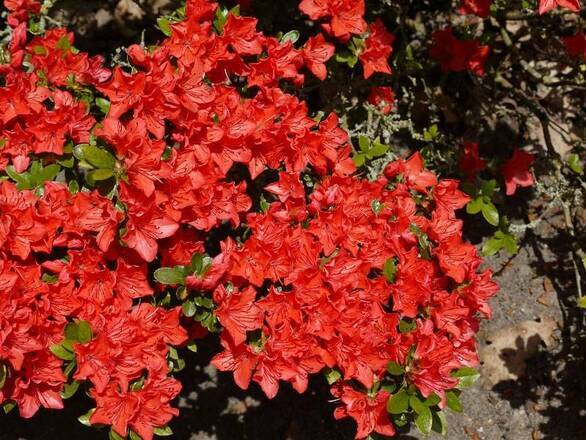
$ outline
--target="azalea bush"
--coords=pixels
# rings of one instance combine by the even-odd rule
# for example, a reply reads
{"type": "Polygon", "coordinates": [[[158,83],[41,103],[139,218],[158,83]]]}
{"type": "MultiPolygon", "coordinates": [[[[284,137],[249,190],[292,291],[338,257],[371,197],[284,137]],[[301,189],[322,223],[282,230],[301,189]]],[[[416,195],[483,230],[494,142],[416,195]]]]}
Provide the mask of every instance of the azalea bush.
{"type": "MultiPolygon", "coordinates": [[[[446,432],[445,408],[461,411],[460,392],[478,377],[475,337],[481,319],[492,315],[487,301],[499,290],[476,247],[464,240],[462,216],[481,215],[490,227],[484,252],[517,251],[515,228],[502,212],[507,198],[536,185],[531,166],[539,159],[560,183],[557,193],[576,238],[581,232],[572,219],[582,198],[584,145],[576,135],[563,153],[551,146],[550,108],[531,94],[555,88],[567,102],[575,103],[584,84],[585,41],[578,29],[579,0],[524,2],[465,0],[458,5],[400,1],[310,0],[281,4],[257,0],[218,4],[205,0],[191,0],[157,21],[158,37],[100,56],[77,50],[72,31],[55,25],[52,1],[5,0],[6,27],[0,57],[0,401],[6,413],[16,408],[27,419],[41,408],[59,409],[75,393],[87,393],[95,407],[78,420],[93,427],[108,427],[111,438],[149,439],[172,434],[167,425],[179,411],[172,405],[182,386],[173,374],[185,368],[185,351],[196,351],[198,339],[216,337],[219,346],[212,365],[232,374],[238,387],[258,386],[273,399],[285,382],[303,394],[310,375],[322,375],[331,386],[334,418],[351,417],[357,423],[356,438],[392,434],[413,422],[423,432],[446,432]],[[476,108],[472,98],[500,106],[499,93],[521,99],[542,125],[547,147],[542,153],[511,145],[482,152],[464,120],[476,108]],[[546,64],[559,63],[555,79],[539,71],[540,66],[520,55],[526,45],[547,44],[553,35],[568,49],[546,64]],[[506,20],[542,20],[547,24],[539,38],[511,37],[506,20]],[[467,96],[463,84],[476,87],[477,96],[467,96]],[[535,84],[518,86],[527,74],[535,84]]],[[[573,115],[572,130],[583,122],[583,108],[573,115]]],[[[584,257],[576,239],[575,261],[584,257]]],[[[520,111],[527,128],[532,118],[520,111]]]]}

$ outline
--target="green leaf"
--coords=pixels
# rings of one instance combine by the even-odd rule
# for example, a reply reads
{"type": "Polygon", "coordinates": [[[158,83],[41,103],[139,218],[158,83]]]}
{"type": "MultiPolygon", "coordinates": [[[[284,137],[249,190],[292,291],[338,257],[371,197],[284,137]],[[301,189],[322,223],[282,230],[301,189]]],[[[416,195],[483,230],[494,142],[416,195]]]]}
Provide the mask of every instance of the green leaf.
{"type": "Polygon", "coordinates": [[[486,221],[490,224],[494,226],[499,226],[499,214],[497,209],[495,205],[490,201],[485,200],[481,207],[482,214],[486,221]]]}
{"type": "Polygon", "coordinates": [[[116,158],[109,152],[103,149],[93,145],[81,144],[74,147],[74,155],[79,159],[87,162],[96,168],[103,169],[114,169],[116,162],[116,158]]]}
{"type": "Polygon", "coordinates": [[[162,427],[158,427],[153,430],[154,434],[158,436],[169,436],[173,435],[173,433],[172,429],[168,426],[164,426],[162,427]]]}
{"type": "Polygon", "coordinates": [[[397,375],[402,375],[405,371],[404,367],[393,361],[390,361],[387,365],[387,371],[392,375],[399,376],[397,375]]]}
{"type": "Polygon", "coordinates": [[[371,146],[371,142],[369,138],[363,135],[360,135],[359,138],[359,147],[363,152],[367,152],[369,151],[371,146]]]}
{"type": "Polygon", "coordinates": [[[389,283],[394,283],[396,279],[397,272],[397,268],[396,263],[394,258],[390,258],[385,261],[385,263],[383,267],[383,273],[385,277],[389,283]]]}
{"type": "Polygon", "coordinates": [[[580,297],[577,302],[578,306],[578,307],[586,309],[586,296],[582,296],[584,297],[580,297]]]}
{"type": "Polygon", "coordinates": [[[570,168],[573,171],[577,174],[581,175],[584,171],[583,165],[580,160],[578,154],[573,153],[568,156],[567,160],[567,164],[570,168]]]}
{"type": "Polygon", "coordinates": [[[83,320],[78,322],[77,327],[78,337],[78,341],[83,344],[87,343],[91,340],[93,336],[91,325],[86,321],[83,320]]]}
{"type": "Polygon", "coordinates": [[[64,347],[62,342],[62,344],[52,345],[50,348],[50,350],[54,355],[60,359],[69,361],[75,359],[75,354],[64,347]]]}
{"type": "Polygon", "coordinates": [[[184,284],[184,272],[182,267],[166,267],[157,269],[154,273],[154,276],[157,281],[162,284],[169,285],[180,285],[184,284]]]}
{"type": "Polygon", "coordinates": [[[187,301],[182,304],[182,311],[184,316],[189,317],[193,317],[197,311],[197,308],[193,301],[187,301]]]}
{"type": "Polygon", "coordinates": [[[187,349],[192,352],[195,353],[196,353],[198,349],[197,348],[197,344],[194,342],[192,341],[187,344],[187,349]]]}
{"type": "Polygon", "coordinates": [[[452,411],[457,412],[462,412],[463,409],[458,395],[455,391],[451,390],[453,391],[447,391],[446,394],[447,405],[452,411]]]}
{"type": "Polygon", "coordinates": [[[458,387],[459,389],[466,388],[470,387],[477,381],[480,376],[479,372],[472,368],[468,367],[464,367],[452,372],[451,376],[459,379],[459,383],[458,387]]]}
{"type": "Polygon", "coordinates": [[[110,179],[114,174],[112,170],[106,169],[98,169],[88,173],[87,178],[88,183],[92,185],[99,181],[102,181],[110,179]]]}
{"type": "Polygon", "coordinates": [[[12,401],[7,401],[2,404],[3,411],[4,409],[5,414],[9,414],[16,406],[16,403],[12,401]]]}
{"type": "Polygon", "coordinates": [[[494,193],[496,189],[498,184],[496,180],[492,179],[484,182],[482,186],[481,191],[482,194],[490,199],[494,193]]]}
{"type": "Polygon", "coordinates": [[[518,252],[519,248],[516,238],[512,235],[510,234],[506,234],[503,239],[503,245],[506,250],[511,254],[514,255],[518,252]]]}
{"type": "Polygon", "coordinates": [[[138,434],[131,430],[129,430],[129,440],[142,440],[142,439],[138,434]]]}
{"type": "Polygon", "coordinates": [[[504,243],[502,239],[494,238],[494,237],[487,240],[487,241],[484,246],[483,245],[482,251],[485,256],[490,256],[494,255],[500,251],[503,247],[504,243]]]}
{"type": "Polygon", "coordinates": [[[404,388],[397,393],[398,394],[391,395],[387,403],[387,411],[392,414],[400,414],[407,411],[409,407],[409,396],[404,388]]]}
{"type": "Polygon", "coordinates": [[[473,215],[479,213],[481,210],[483,205],[483,201],[481,197],[478,197],[469,202],[466,207],[466,212],[469,214],[473,215]]]}
{"type": "Polygon", "coordinates": [[[384,204],[379,201],[379,200],[376,199],[371,202],[371,208],[375,215],[379,215],[382,211],[384,208],[384,204]]]}
{"type": "Polygon", "coordinates": [[[400,319],[398,327],[399,327],[399,332],[402,333],[408,333],[412,331],[416,328],[416,322],[414,321],[408,321],[404,319],[400,319]]]}
{"type": "Polygon", "coordinates": [[[353,158],[354,162],[356,166],[356,167],[360,167],[364,165],[366,159],[365,155],[361,153],[358,153],[353,156],[353,158]]]}
{"type": "Polygon", "coordinates": [[[95,103],[99,110],[105,115],[107,115],[109,111],[111,104],[109,100],[101,97],[97,97],[95,100],[95,103]]]}
{"type": "Polygon", "coordinates": [[[65,384],[64,387],[63,391],[61,393],[61,397],[64,399],[68,399],[72,397],[77,391],[80,385],[79,381],[76,380],[71,383],[65,384]]]}
{"type": "Polygon", "coordinates": [[[432,414],[433,421],[432,422],[432,430],[444,436],[447,434],[447,419],[445,413],[440,410],[438,411],[433,411],[432,414]]]}
{"type": "Polygon", "coordinates": [[[125,438],[121,436],[112,428],[109,432],[109,440],[125,440],[125,438]]]}
{"type": "Polygon", "coordinates": [[[331,385],[338,381],[342,376],[341,372],[334,368],[327,368],[324,373],[327,381],[329,385],[331,385]]]}
{"type": "Polygon", "coordinates": [[[377,157],[382,156],[388,152],[389,148],[386,144],[382,144],[378,139],[373,142],[372,141],[370,152],[372,156],[377,157]]]}
{"type": "Polygon", "coordinates": [[[291,30],[282,36],[280,40],[281,43],[285,43],[289,41],[293,44],[294,44],[299,40],[300,36],[300,35],[299,31],[295,30],[291,30]]]}
{"type": "Polygon", "coordinates": [[[5,364],[0,364],[0,389],[1,391],[6,382],[6,380],[8,376],[8,370],[5,364]]]}
{"type": "Polygon", "coordinates": [[[157,26],[165,36],[170,36],[172,31],[170,23],[168,19],[164,17],[159,17],[157,20],[157,26]]]}
{"type": "Polygon", "coordinates": [[[434,406],[440,403],[441,400],[440,397],[433,393],[423,402],[424,405],[430,407],[434,406]]]}
{"type": "Polygon", "coordinates": [[[433,423],[433,419],[431,411],[427,406],[422,406],[422,411],[417,413],[417,417],[415,419],[415,423],[419,430],[424,434],[429,434],[431,431],[433,423]]]}
{"type": "Polygon", "coordinates": [[[91,408],[87,413],[83,415],[78,417],[78,421],[82,424],[86,426],[90,427],[91,425],[90,419],[93,413],[95,412],[96,408],[91,408]]]}
{"type": "Polygon", "coordinates": [[[68,323],[65,327],[64,333],[66,338],[72,341],[79,341],[78,330],[78,325],[75,323],[68,323]]]}
{"type": "Polygon", "coordinates": [[[427,408],[420,399],[416,395],[412,395],[409,399],[409,403],[412,409],[418,414],[424,412],[427,408]]]}

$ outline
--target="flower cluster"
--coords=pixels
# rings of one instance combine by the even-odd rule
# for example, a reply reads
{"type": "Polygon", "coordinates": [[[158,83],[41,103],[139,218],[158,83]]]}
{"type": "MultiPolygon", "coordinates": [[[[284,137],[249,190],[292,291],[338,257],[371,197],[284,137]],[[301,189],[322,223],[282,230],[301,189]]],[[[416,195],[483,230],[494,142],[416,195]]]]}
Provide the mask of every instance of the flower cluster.
{"type": "MultiPolygon", "coordinates": [[[[335,48],[319,33],[298,49],[291,40],[265,36],[256,30],[257,20],[231,13],[218,22],[217,5],[206,0],[188,0],[182,20],[169,22],[168,37],[156,47],[132,46],[127,49],[130,66],[105,67],[102,59],[76,50],[71,33],[57,28],[30,39],[25,26],[30,15],[39,13],[38,1],[6,1],[12,33],[8,63],[0,65],[2,114],[0,118],[0,202],[0,405],[17,405],[23,417],[32,417],[40,407],[57,408],[82,383],[96,402],[88,423],[110,425],[117,436],[134,434],[148,440],[178,412],[171,406],[181,387],[171,374],[182,367],[176,348],[220,324],[222,351],[211,362],[221,370],[232,371],[239,387],[257,381],[268,397],[276,396],[281,380],[304,392],[310,375],[326,370],[334,377],[332,392],[341,402],[334,416],[355,418],[360,439],[372,432],[391,435],[395,432],[385,406],[406,392],[401,383],[444,408],[449,390],[459,385],[454,371],[478,365],[474,339],[480,315],[490,316],[487,300],[498,290],[489,271],[479,272],[481,261],[474,247],[462,240],[462,224],[454,213],[470,200],[453,180],[439,180],[424,168],[420,154],[389,164],[380,178],[371,182],[357,176],[349,139],[335,115],[312,119],[304,102],[278,88],[283,80],[301,86],[306,69],[322,80],[327,76],[326,64],[335,48]],[[387,372],[389,364],[397,365],[404,378],[400,383],[387,372]],[[213,232],[228,228],[228,237],[213,232]]],[[[328,18],[324,32],[342,40],[369,31],[360,56],[366,78],[375,72],[388,73],[393,37],[378,20],[368,26],[363,18],[364,1],[303,1],[300,6],[312,19],[328,18]]],[[[371,102],[387,113],[393,107],[393,90],[382,87],[373,91],[371,102]]],[[[465,67],[478,72],[477,47],[466,47],[465,67]]],[[[513,185],[527,185],[527,176],[511,175],[513,185]]]]}

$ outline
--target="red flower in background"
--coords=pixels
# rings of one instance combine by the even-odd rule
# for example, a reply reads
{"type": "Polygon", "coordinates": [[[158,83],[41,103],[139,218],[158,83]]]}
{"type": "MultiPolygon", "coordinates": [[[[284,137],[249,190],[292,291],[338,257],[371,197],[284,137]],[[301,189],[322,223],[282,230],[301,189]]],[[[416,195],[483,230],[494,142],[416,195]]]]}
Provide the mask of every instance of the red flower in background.
{"type": "Polygon", "coordinates": [[[563,38],[564,43],[567,51],[569,55],[574,57],[581,58],[586,61],[586,37],[584,32],[579,32],[572,36],[563,38]]]}
{"type": "Polygon", "coordinates": [[[565,8],[575,12],[580,12],[581,4],[580,0],[539,0],[539,14],[544,14],[558,7],[565,8]]]}
{"type": "Polygon", "coordinates": [[[534,155],[518,149],[514,151],[514,152],[512,157],[503,165],[502,170],[503,177],[505,181],[506,191],[506,195],[513,195],[516,191],[517,187],[531,187],[534,183],[533,175],[529,169],[534,160],[534,155]]]}
{"type": "Polygon", "coordinates": [[[469,179],[474,179],[479,171],[483,171],[486,167],[486,161],[480,158],[478,149],[479,149],[478,143],[473,142],[465,141],[463,151],[460,157],[459,164],[458,164],[460,171],[466,174],[469,179]]]}
{"type": "Polygon", "coordinates": [[[461,5],[458,11],[462,14],[467,15],[476,15],[482,18],[487,18],[490,14],[490,8],[493,0],[461,0],[461,5]]]}
{"type": "Polygon", "coordinates": [[[444,29],[434,32],[433,37],[433,43],[430,52],[431,57],[440,63],[441,67],[444,72],[460,72],[468,70],[480,76],[484,75],[484,64],[490,53],[490,47],[481,45],[478,41],[472,40],[460,40],[455,37],[450,26],[444,29]]]}
{"type": "Polygon", "coordinates": [[[368,102],[373,105],[379,108],[380,112],[384,114],[388,114],[395,109],[395,96],[393,91],[390,87],[380,86],[372,87],[370,93],[368,97],[368,102]]]}
{"type": "Polygon", "coordinates": [[[365,46],[359,57],[364,69],[364,78],[367,79],[376,72],[389,74],[392,72],[388,63],[388,59],[392,52],[392,45],[395,37],[387,31],[381,19],[377,19],[375,22],[369,25],[369,35],[365,42],[365,46]]]}

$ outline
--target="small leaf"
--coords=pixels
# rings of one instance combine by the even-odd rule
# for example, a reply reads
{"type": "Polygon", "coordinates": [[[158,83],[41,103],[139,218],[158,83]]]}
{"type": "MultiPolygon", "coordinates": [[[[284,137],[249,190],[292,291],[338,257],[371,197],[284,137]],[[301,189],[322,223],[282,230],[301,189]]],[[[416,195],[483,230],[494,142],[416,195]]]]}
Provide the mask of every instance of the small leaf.
{"type": "Polygon", "coordinates": [[[168,426],[164,426],[162,427],[158,427],[153,430],[154,434],[158,436],[169,436],[173,435],[173,433],[172,429],[168,426]]]}
{"type": "Polygon", "coordinates": [[[16,403],[12,401],[7,401],[2,404],[2,408],[3,408],[5,414],[9,414],[16,406],[16,403]]]}
{"type": "Polygon", "coordinates": [[[125,440],[125,438],[121,436],[112,428],[109,432],[109,440],[125,440]]]}
{"type": "Polygon", "coordinates": [[[422,411],[417,413],[417,416],[415,420],[415,423],[419,430],[424,434],[429,434],[431,431],[433,423],[433,419],[431,411],[428,407],[423,406],[422,411]]]}
{"type": "Polygon", "coordinates": [[[114,175],[113,170],[105,169],[96,169],[96,170],[89,172],[87,176],[88,182],[88,183],[93,184],[98,181],[102,181],[110,179],[114,175]]]}
{"type": "Polygon", "coordinates": [[[294,44],[299,40],[300,36],[300,35],[299,31],[295,30],[291,30],[281,37],[280,42],[284,44],[285,43],[289,41],[293,44],[294,44]]]}
{"type": "Polygon", "coordinates": [[[80,385],[79,381],[76,380],[69,384],[65,384],[64,387],[63,391],[61,393],[61,397],[64,399],[68,399],[72,397],[77,391],[80,385]]]}
{"type": "Polygon", "coordinates": [[[396,394],[391,395],[387,403],[387,411],[392,414],[400,414],[406,412],[409,407],[409,396],[404,388],[396,394]]]}
{"type": "Polygon", "coordinates": [[[90,419],[94,412],[95,412],[96,408],[91,408],[87,413],[83,415],[78,417],[78,421],[82,424],[86,426],[90,427],[91,425],[90,419]]]}
{"type": "Polygon", "coordinates": [[[464,367],[452,372],[451,376],[459,379],[459,383],[458,388],[462,389],[463,388],[467,388],[473,385],[477,381],[480,376],[479,372],[472,368],[468,367],[464,367]]]}
{"type": "Polygon", "coordinates": [[[65,327],[64,333],[66,338],[72,341],[79,341],[78,330],[78,325],[75,323],[68,323],[65,327]]]}
{"type": "Polygon", "coordinates": [[[360,136],[359,137],[359,148],[364,152],[368,152],[370,149],[371,143],[369,138],[363,135],[362,135],[360,136]]]}
{"type": "Polygon", "coordinates": [[[182,304],[182,311],[184,316],[189,317],[193,317],[197,311],[197,308],[193,301],[187,301],[182,304]]]}
{"type": "Polygon", "coordinates": [[[393,361],[390,361],[387,365],[387,371],[392,375],[399,376],[397,375],[402,375],[405,371],[404,367],[393,361]]]}
{"type": "Polygon", "coordinates": [[[375,215],[379,215],[382,211],[385,205],[378,200],[376,199],[371,202],[371,208],[375,215]]]}
{"type": "Polygon", "coordinates": [[[109,152],[103,149],[93,145],[81,144],[74,147],[74,155],[79,159],[87,162],[96,168],[103,169],[113,169],[116,163],[116,158],[109,152]]]}
{"type": "Polygon", "coordinates": [[[198,349],[197,350],[197,345],[196,343],[192,341],[187,344],[187,349],[192,352],[195,353],[196,353],[198,349]]]}
{"type": "Polygon", "coordinates": [[[519,247],[517,243],[516,239],[513,235],[509,234],[506,234],[503,239],[503,245],[504,247],[507,251],[508,252],[513,255],[517,254],[519,247]]]}
{"type": "Polygon", "coordinates": [[[184,275],[183,268],[177,267],[172,268],[170,267],[158,268],[154,273],[154,276],[157,281],[162,284],[171,285],[180,285],[184,284],[184,275]]]}
{"type": "Polygon", "coordinates": [[[494,255],[500,251],[503,248],[504,244],[502,239],[494,238],[490,238],[485,244],[482,249],[482,251],[485,256],[490,256],[494,255]]]}
{"type": "Polygon", "coordinates": [[[424,405],[430,407],[434,406],[440,403],[441,400],[439,396],[434,393],[433,392],[423,403],[424,405]]]}
{"type": "Polygon", "coordinates": [[[567,164],[575,173],[580,175],[583,174],[584,170],[583,165],[580,160],[579,155],[574,153],[569,155],[567,160],[567,164]]]}
{"type": "Polygon", "coordinates": [[[586,309],[586,296],[583,296],[579,298],[577,302],[578,306],[578,307],[586,309]]]}
{"type": "Polygon", "coordinates": [[[394,283],[396,279],[397,272],[397,268],[396,263],[394,258],[390,258],[385,261],[385,263],[383,267],[383,273],[385,277],[389,283],[394,283]]]}
{"type": "Polygon", "coordinates": [[[462,412],[463,409],[460,401],[458,395],[455,391],[447,391],[446,393],[447,405],[452,411],[457,412],[462,412]]]}
{"type": "Polygon", "coordinates": [[[404,319],[401,319],[398,326],[399,328],[399,332],[402,333],[408,333],[412,331],[416,328],[416,322],[414,321],[408,321],[404,319]]]}
{"type": "Polygon", "coordinates": [[[1,391],[6,382],[6,380],[8,376],[8,370],[5,364],[0,364],[0,389],[1,391]]]}
{"type": "Polygon", "coordinates": [[[164,35],[169,36],[171,35],[171,28],[170,23],[168,19],[164,17],[159,17],[157,20],[157,26],[161,31],[164,35]]]}
{"type": "Polygon", "coordinates": [[[77,328],[78,336],[78,341],[83,344],[87,343],[88,342],[92,339],[93,335],[92,330],[90,324],[86,321],[82,321],[84,320],[78,322],[77,328]]]}
{"type": "Polygon", "coordinates": [[[477,197],[479,198],[474,199],[467,204],[466,208],[466,212],[469,214],[473,215],[478,213],[481,211],[483,204],[482,197],[477,197]]]}
{"type": "Polygon", "coordinates": [[[331,385],[338,381],[342,376],[341,372],[334,368],[327,368],[325,372],[326,379],[329,385],[331,385]]]}
{"type": "Polygon", "coordinates": [[[363,165],[364,165],[366,159],[365,155],[361,153],[358,153],[353,156],[353,158],[354,162],[356,166],[356,167],[360,167],[363,165]]]}
{"type": "Polygon", "coordinates": [[[110,101],[106,99],[101,97],[97,97],[95,100],[95,103],[99,110],[105,115],[107,115],[111,106],[111,105],[110,101]]]}
{"type": "Polygon", "coordinates": [[[499,226],[499,214],[497,209],[495,205],[490,201],[485,200],[481,207],[482,214],[486,221],[490,224],[494,226],[499,226]]]}
{"type": "Polygon", "coordinates": [[[60,359],[65,360],[71,360],[75,359],[75,354],[64,347],[62,343],[57,345],[53,345],[50,347],[50,351],[57,357],[60,359]]]}

